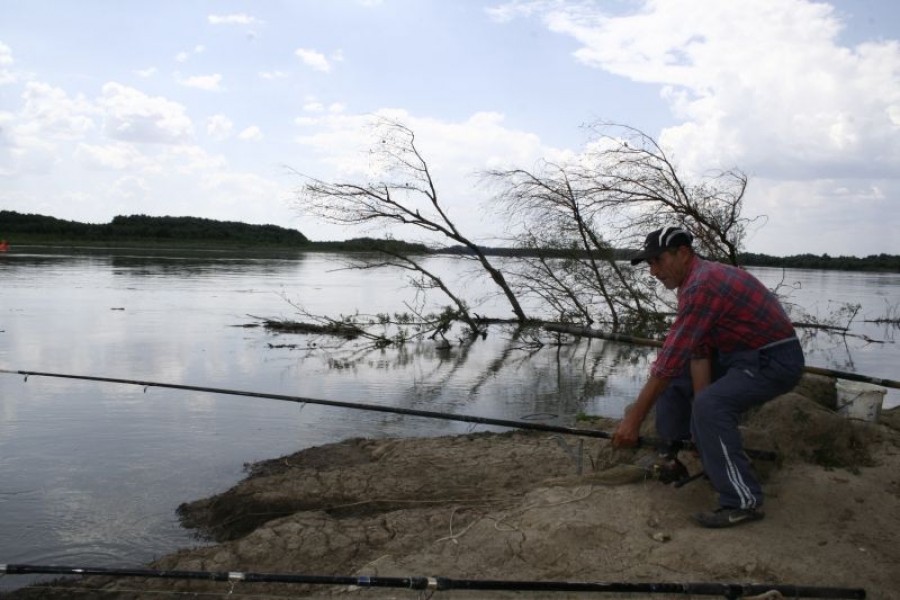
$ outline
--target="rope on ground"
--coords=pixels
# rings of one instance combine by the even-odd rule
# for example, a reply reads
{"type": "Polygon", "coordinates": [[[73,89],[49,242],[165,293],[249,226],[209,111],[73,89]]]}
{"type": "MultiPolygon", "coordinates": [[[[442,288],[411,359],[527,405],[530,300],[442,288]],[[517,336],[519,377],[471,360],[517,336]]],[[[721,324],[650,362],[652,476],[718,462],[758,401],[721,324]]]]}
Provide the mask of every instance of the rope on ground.
{"type": "MultiPolygon", "coordinates": [[[[588,486],[585,492],[575,497],[556,502],[536,503],[519,508],[499,517],[484,515],[468,524],[463,530],[456,533],[453,532],[453,520],[458,507],[453,508],[450,518],[450,534],[435,541],[435,543],[449,541],[455,543],[477,524],[484,520],[494,521],[494,529],[501,532],[522,531],[519,527],[506,521],[510,519],[522,515],[531,510],[546,509],[579,502],[588,499],[596,490],[597,486],[588,486]]],[[[611,530],[620,535],[624,535],[621,531],[611,530]]]]}

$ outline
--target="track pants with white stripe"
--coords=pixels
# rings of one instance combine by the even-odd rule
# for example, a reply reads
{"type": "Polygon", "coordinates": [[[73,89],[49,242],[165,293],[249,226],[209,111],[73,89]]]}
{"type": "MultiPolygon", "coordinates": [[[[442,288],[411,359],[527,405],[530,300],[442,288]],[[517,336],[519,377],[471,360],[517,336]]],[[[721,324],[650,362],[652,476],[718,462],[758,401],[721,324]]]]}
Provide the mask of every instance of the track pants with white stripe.
{"type": "Polygon", "coordinates": [[[744,452],[738,426],[743,413],[793,389],[802,375],[804,364],[803,354],[799,341],[793,340],[767,349],[719,354],[714,370],[715,380],[694,398],[688,367],[683,375],[673,380],[656,404],[656,423],[658,435],[663,439],[673,441],[692,438],[698,448],[705,472],[719,495],[719,506],[733,508],[749,508],[762,506],[764,492],[751,470],[749,460],[744,452]]]}

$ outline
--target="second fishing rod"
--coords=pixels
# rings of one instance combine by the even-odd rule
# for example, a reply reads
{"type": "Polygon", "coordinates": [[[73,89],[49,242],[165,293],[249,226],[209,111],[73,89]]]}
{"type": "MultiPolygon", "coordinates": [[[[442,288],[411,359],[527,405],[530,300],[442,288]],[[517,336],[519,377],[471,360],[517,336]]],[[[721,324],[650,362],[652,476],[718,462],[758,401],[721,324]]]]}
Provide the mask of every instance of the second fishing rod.
{"type": "MultiPolygon", "coordinates": [[[[189,391],[227,395],[250,397],[305,404],[311,404],[366,411],[390,413],[411,416],[477,424],[605,439],[612,439],[613,434],[601,430],[572,427],[542,423],[492,418],[364,403],[312,398],[300,396],[162,382],[86,375],[23,370],[0,369],[0,373],[23,375],[26,379],[33,376],[113,383],[189,391]]],[[[777,460],[777,453],[763,450],[745,449],[746,454],[752,458],[763,460],[777,460]]],[[[640,437],[638,446],[656,446],[660,440],[648,437],[640,437]]],[[[692,449],[692,445],[685,443],[685,449],[692,449]]]]}

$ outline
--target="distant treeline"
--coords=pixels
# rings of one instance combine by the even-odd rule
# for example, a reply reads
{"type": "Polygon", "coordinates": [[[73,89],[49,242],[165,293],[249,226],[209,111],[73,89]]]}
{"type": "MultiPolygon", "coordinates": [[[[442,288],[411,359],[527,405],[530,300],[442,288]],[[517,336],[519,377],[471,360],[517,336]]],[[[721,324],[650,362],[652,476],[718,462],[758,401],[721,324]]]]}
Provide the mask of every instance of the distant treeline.
{"type": "MultiPolygon", "coordinates": [[[[274,225],[256,225],[191,217],[154,217],[143,215],[117,216],[109,224],[88,224],[35,214],[25,214],[3,210],[0,214],[0,240],[5,239],[12,244],[71,244],[88,243],[113,244],[196,245],[219,248],[244,247],[290,249],[310,251],[359,252],[387,251],[402,254],[471,254],[471,250],[460,245],[434,250],[424,245],[396,240],[363,237],[342,241],[313,242],[299,231],[274,225]]],[[[744,253],[738,257],[742,265],[787,268],[900,272],[900,255],[879,254],[860,258],[854,257],[804,254],[786,257],[777,257],[754,253],[744,253]]],[[[539,253],[545,256],[563,258],[584,253],[576,250],[560,249],[527,249],[496,247],[482,247],[485,254],[496,256],[533,256],[539,253]]],[[[606,255],[597,254],[598,259],[612,257],[617,260],[625,260],[635,251],[623,249],[610,249],[606,255]]]]}
{"type": "Polygon", "coordinates": [[[841,256],[833,257],[827,254],[819,255],[807,254],[795,255],[787,257],[774,257],[762,254],[748,253],[739,254],[740,263],[746,266],[759,266],[784,268],[867,271],[900,272],[900,255],[891,255],[885,254],[871,255],[861,258],[849,256],[841,256]]]}
{"type": "Polygon", "coordinates": [[[90,224],[64,220],[35,214],[23,214],[11,211],[0,211],[0,236],[13,243],[17,241],[80,242],[112,242],[135,241],[174,242],[204,242],[208,243],[289,246],[303,246],[309,243],[308,238],[298,231],[273,225],[256,225],[191,217],[152,217],[144,215],[117,216],[108,224],[90,224]]]}
{"type": "Polygon", "coordinates": [[[26,214],[0,210],[0,239],[5,239],[13,245],[20,244],[119,244],[184,245],[223,248],[241,247],[360,252],[386,250],[398,253],[425,253],[429,251],[425,245],[392,240],[380,240],[366,237],[334,242],[312,242],[298,230],[272,225],[256,225],[191,217],[155,217],[143,215],[117,216],[108,224],[89,224],[34,214],[26,214]]]}

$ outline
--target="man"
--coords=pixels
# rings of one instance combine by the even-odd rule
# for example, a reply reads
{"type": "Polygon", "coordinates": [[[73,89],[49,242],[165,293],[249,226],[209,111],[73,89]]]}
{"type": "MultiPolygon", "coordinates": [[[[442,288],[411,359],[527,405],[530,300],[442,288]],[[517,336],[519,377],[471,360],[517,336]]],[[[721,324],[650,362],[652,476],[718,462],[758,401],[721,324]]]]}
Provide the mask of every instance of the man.
{"type": "Polygon", "coordinates": [[[653,406],[657,404],[657,433],[668,444],[659,450],[665,461],[661,466],[664,472],[687,474],[676,455],[682,441],[693,438],[708,478],[719,495],[719,509],[694,515],[694,519],[704,527],[727,527],[762,519],[763,493],[743,450],[738,424],[743,412],[791,390],[801,378],[804,365],[803,353],[792,324],[775,295],[750,274],[739,268],[702,259],[693,252],[691,234],[683,228],[669,226],[650,233],[642,250],[631,259],[633,266],[646,260],[651,272],[667,289],[677,289],[678,306],[674,323],[651,369],[650,376],[613,435],[613,446],[626,448],[637,444],[640,426],[653,406]]]}

